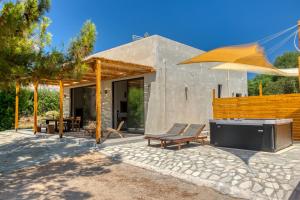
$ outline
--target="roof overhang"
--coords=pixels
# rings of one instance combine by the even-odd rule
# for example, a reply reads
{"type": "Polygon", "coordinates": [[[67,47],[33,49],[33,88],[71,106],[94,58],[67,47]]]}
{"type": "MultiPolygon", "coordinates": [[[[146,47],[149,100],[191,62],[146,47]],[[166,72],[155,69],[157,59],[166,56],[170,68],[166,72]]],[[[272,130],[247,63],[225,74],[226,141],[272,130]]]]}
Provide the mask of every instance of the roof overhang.
{"type": "MultiPolygon", "coordinates": [[[[66,76],[62,79],[64,86],[68,86],[68,87],[85,84],[92,84],[96,82],[95,68],[95,64],[97,60],[101,62],[101,80],[110,80],[123,78],[141,75],[155,72],[154,67],[138,64],[126,62],[118,60],[114,60],[101,57],[90,57],[84,61],[88,65],[88,69],[79,78],[73,79],[75,78],[67,78],[66,76]]],[[[58,79],[45,79],[40,82],[49,85],[58,85],[60,80],[58,79]]]]}

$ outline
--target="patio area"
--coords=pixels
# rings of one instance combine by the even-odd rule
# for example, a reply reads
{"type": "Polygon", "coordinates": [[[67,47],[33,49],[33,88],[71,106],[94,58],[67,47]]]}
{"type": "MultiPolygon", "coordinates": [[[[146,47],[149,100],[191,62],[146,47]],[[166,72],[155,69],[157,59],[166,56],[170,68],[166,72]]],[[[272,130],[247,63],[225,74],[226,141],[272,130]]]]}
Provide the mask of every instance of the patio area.
{"type": "Polygon", "coordinates": [[[96,145],[94,139],[78,138],[67,136],[60,139],[58,135],[37,134],[35,137],[31,131],[20,130],[18,134],[13,131],[0,132],[0,148],[1,152],[0,157],[0,174],[1,176],[15,170],[38,165],[67,157],[79,156],[91,152],[98,152],[107,155],[113,160],[122,162],[154,171],[158,172],[165,175],[169,175],[200,186],[206,186],[214,189],[224,194],[228,194],[235,197],[250,199],[283,199],[290,200],[299,199],[300,187],[299,183],[300,179],[300,144],[296,143],[291,147],[277,153],[270,153],[212,147],[208,145],[192,144],[180,150],[172,147],[165,149],[159,148],[159,144],[149,147],[147,146],[147,142],[143,140],[143,136],[131,137],[123,139],[110,139],[99,145],[96,145]]]}

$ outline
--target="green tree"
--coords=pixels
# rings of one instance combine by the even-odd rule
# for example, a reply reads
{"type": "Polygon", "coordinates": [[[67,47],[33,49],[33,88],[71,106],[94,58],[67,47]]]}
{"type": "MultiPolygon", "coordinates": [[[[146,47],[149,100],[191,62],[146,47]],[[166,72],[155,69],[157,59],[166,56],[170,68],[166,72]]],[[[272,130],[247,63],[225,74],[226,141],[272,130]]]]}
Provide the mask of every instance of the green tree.
{"type": "Polygon", "coordinates": [[[33,35],[38,23],[42,20],[44,14],[49,10],[50,6],[50,0],[24,0],[22,1],[0,1],[0,42],[0,66],[1,86],[5,85],[12,83],[15,78],[26,75],[27,74],[27,70],[33,62],[35,56],[34,39],[33,35]]]}
{"type": "MultiPolygon", "coordinates": [[[[86,65],[81,61],[92,52],[96,38],[96,27],[91,21],[87,21],[83,26],[79,35],[74,38],[70,43],[66,51],[61,51],[51,47],[51,34],[46,30],[50,24],[50,19],[44,16],[50,7],[50,0],[32,0],[0,1],[0,86],[0,101],[0,105],[5,107],[0,110],[1,121],[0,122],[0,127],[11,127],[14,117],[14,104],[15,98],[14,89],[11,89],[15,81],[18,80],[24,85],[37,81],[41,82],[45,79],[80,78],[82,73],[87,69],[86,65]],[[50,51],[45,49],[51,49],[50,51]]],[[[22,93],[22,89],[20,94],[24,94],[24,98],[30,98],[31,102],[24,101],[23,105],[20,99],[20,104],[25,113],[32,113],[32,93],[26,91],[22,93]]],[[[52,96],[54,99],[46,97],[45,101],[47,100],[46,106],[41,104],[38,109],[50,108],[48,109],[57,109],[57,105],[54,101],[58,103],[57,95],[53,93],[52,96]]],[[[41,110],[42,113],[47,110],[41,110]]]]}
{"type": "MultiPolygon", "coordinates": [[[[259,83],[262,82],[263,90],[263,94],[267,95],[276,94],[286,94],[295,93],[299,92],[299,85],[298,78],[294,77],[282,77],[278,76],[262,75],[257,75],[256,77],[251,80],[248,80],[248,92],[249,96],[254,96],[259,94],[259,83]]],[[[297,68],[298,66],[298,58],[300,55],[300,53],[296,52],[287,52],[282,55],[277,57],[274,63],[274,67],[286,69],[284,68],[297,68]]]]}

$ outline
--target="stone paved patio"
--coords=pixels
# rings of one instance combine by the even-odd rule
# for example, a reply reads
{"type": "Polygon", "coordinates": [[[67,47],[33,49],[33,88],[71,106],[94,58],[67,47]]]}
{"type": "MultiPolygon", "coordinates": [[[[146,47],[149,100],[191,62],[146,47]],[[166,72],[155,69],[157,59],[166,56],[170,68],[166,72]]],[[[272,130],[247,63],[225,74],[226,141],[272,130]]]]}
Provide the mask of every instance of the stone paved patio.
{"type": "Polygon", "coordinates": [[[180,178],[194,183],[200,185],[208,186],[227,194],[248,199],[296,199],[300,198],[300,144],[296,144],[292,147],[277,153],[268,153],[242,150],[221,148],[217,148],[207,145],[203,146],[199,145],[195,145],[181,150],[171,149],[160,149],[158,145],[154,147],[148,147],[145,142],[102,148],[101,152],[107,155],[115,156],[115,159],[121,159],[125,162],[141,167],[153,170],[180,178]]]}
{"type": "Polygon", "coordinates": [[[176,150],[176,148],[166,149],[159,148],[159,144],[149,148],[146,141],[142,140],[142,137],[109,140],[100,145],[95,145],[94,140],[70,137],[59,139],[57,135],[45,135],[34,136],[31,131],[21,131],[18,133],[6,131],[0,133],[0,175],[17,169],[40,164],[68,156],[74,156],[83,154],[89,151],[98,151],[112,157],[130,164],[159,172],[192,182],[196,184],[211,187],[225,194],[248,199],[281,199],[292,200],[299,199],[300,195],[300,143],[296,144],[292,147],[278,153],[268,153],[222,148],[217,148],[207,145],[192,144],[188,147],[181,150],[176,150]]]}

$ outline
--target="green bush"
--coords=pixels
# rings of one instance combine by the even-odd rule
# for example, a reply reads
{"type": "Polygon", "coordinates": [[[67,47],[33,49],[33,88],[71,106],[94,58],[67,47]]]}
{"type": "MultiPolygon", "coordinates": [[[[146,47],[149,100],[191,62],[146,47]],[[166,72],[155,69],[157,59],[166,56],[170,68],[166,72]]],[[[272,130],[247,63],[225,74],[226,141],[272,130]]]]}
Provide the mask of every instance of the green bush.
{"type": "Polygon", "coordinates": [[[4,91],[1,91],[0,89],[0,131],[1,131],[12,128],[12,127],[14,123],[14,119],[15,113],[14,115],[15,97],[15,93],[13,89],[8,89],[4,91]]]}
{"type": "MultiPolygon", "coordinates": [[[[4,130],[13,128],[14,124],[15,110],[15,88],[11,87],[4,90],[0,90],[0,130],[4,130]]],[[[52,111],[57,112],[59,109],[59,93],[56,91],[45,89],[41,89],[37,92],[39,93],[38,98],[38,116],[44,116],[48,111],[52,111]]],[[[19,116],[33,116],[33,91],[29,89],[25,88],[21,88],[19,98],[19,116]]]]}

